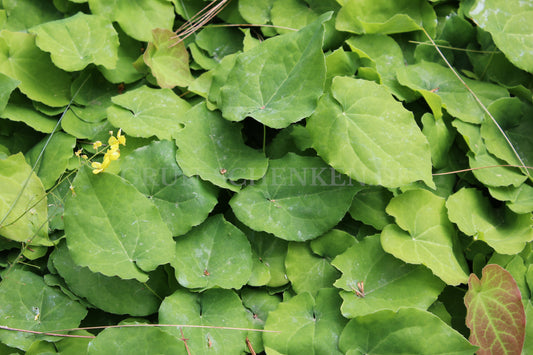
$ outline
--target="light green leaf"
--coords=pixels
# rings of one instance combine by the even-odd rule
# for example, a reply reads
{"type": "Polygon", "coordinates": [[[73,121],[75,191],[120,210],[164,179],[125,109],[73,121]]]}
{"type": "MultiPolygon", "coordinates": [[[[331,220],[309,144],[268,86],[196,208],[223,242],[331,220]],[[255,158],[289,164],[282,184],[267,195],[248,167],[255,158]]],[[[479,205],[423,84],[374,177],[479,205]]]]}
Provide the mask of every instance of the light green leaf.
{"type": "Polygon", "coordinates": [[[0,190],[2,198],[0,201],[0,236],[13,240],[21,242],[31,241],[30,244],[51,246],[53,243],[48,238],[47,206],[45,196],[45,190],[40,180],[25,160],[21,152],[10,156],[4,159],[0,160],[0,190]]]}
{"type": "Polygon", "coordinates": [[[437,22],[436,15],[432,7],[428,2],[421,0],[397,0],[393,2],[386,0],[345,0],[343,5],[337,17],[336,27],[338,30],[360,34],[366,33],[370,34],[374,33],[389,34],[415,31],[425,28],[432,36],[435,31],[437,22]]]}
{"type": "Polygon", "coordinates": [[[324,55],[322,51],[323,33],[324,35],[323,22],[330,18],[332,14],[326,14],[312,24],[297,32],[275,37],[267,40],[246,52],[238,55],[235,64],[228,76],[226,84],[221,88],[221,109],[225,118],[234,121],[240,121],[249,116],[266,125],[273,128],[283,128],[308,116],[315,110],[318,97],[322,94],[324,85],[326,68],[324,55]]]}
{"type": "Polygon", "coordinates": [[[255,286],[263,286],[278,287],[288,284],[288,279],[286,274],[285,259],[287,254],[288,242],[281,239],[277,238],[270,234],[262,232],[257,232],[250,229],[238,221],[236,221],[236,225],[245,233],[250,243],[252,250],[252,259],[253,265],[251,277],[248,281],[248,285],[255,286]]]}
{"type": "Polygon", "coordinates": [[[274,0],[270,12],[271,22],[276,26],[280,26],[280,28],[276,28],[277,33],[289,33],[294,29],[298,30],[308,25],[317,19],[318,15],[309,5],[305,0],[274,0]]]}
{"type": "Polygon", "coordinates": [[[168,263],[174,255],[174,243],[170,232],[162,220],[157,208],[129,183],[118,176],[108,173],[93,174],[88,167],[82,167],[78,172],[72,184],[76,193],[66,201],[64,214],[65,232],[70,253],[75,263],[81,266],[86,266],[94,272],[99,272],[107,276],[118,276],[124,279],[136,279],[143,283],[149,279],[145,272],[154,270],[158,265],[168,263]]]}
{"type": "Polygon", "coordinates": [[[188,121],[182,131],[176,134],[176,143],[178,147],[176,158],[184,173],[188,176],[199,175],[202,179],[207,180],[218,186],[236,191],[240,189],[239,179],[256,180],[264,176],[269,163],[264,154],[245,145],[240,131],[242,125],[225,121],[218,111],[209,111],[204,103],[200,103],[187,112],[186,117],[188,121]]]}
{"type": "Polygon", "coordinates": [[[14,100],[15,102],[8,103],[4,111],[0,113],[0,117],[10,119],[8,120],[23,122],[30,127],[37,131],[45,133],[51,133],[54,129],[57,123],[57,120],[40,113],[33,108],[29,100],[14,100]]]}
{"type": "Polygon", "coordinates": [[[193,79],[189,67],[189,56],[183,41],[176,45],[175,33],[169,30],[157,28],[152,31],[153,35],[153,39],[148,45],[143,55],[144,62],[151,68],[151,73],[156,79],[159,86],[163,88],[172,88],[176,86],[185,87],[189,85],[193,79]]]}
{"type": "Polygon", "coordinates": [[[11,95],[11,94],[20,83],[20,81],[0,73],[0,114],[5,109],[11,95]]]}
{"type": "Polygon", "coordinates": [[[339,336],[347,320],[342,317],[339,311],[341,301],[336,289],[320,289],[315,299],[308,293],[304,292],[280,304],[276,310],[269,313],[265,326],[265,330],[278,331],[274,333],[263,333],[263,340],[267,354],[341,354],[337,345],[339,336]]]}
{"type": "Polygon", "coordinates": [[[0,72],[12,78],[20,81],[19,89],[31,99],[41,102],[49,106],[56,107],[66,106],[69,102],[70,94],[70,75],[54,66],[48,54],[40,50],[35,44],[35,35],[21,32],[11,32],[4,30],[0,32],[0,72]]]}
{"type": "MultiPolygon", "coordinates": [[[[64,173],[67,167],[69,159],[73,156],[73,149],[76,143],[76,139],[70,135],[60,132],[56,132],[50,140],[42,156],[37,164],[35,171],[37,175],[40,179],[45,189],[47,190],[54,186],[59,177],[64,173]]],[[[31,166],[34,166],[49,137],[47,136],[33,147],[30,151],[26,153],[26,159],[31,166]]]]}
{"type": "Polygon", "coordinates": [[[108,120],[97,122],[88,122],[84,120],[80,117],[72,110],[68,110],[63,117],[61,124],[62,129],[69,134],[81,139],[86,138],[90,140],[95,140],[96,137],[109,136],[108,132],[114,128],[108,120]]]}
{"type": "MultiPolygon", "coordinates": [[[[41,277],[31,272],[16,267],[7,274],[2,275],[3,279],[0,285],[0,318],[3,326],[34,331],[49,331],[53,329],[66,329],[78,327],[81,321],[87,314],[86,309],[78,303],[71,300],[59,290],[46,285],[41,277]]],[[[0,340],[7,345],[25,350],[37,339],[44,339],[51,342],[61,340],[56,337],[49,337],[33,334],[27,332],[0,330],[0,340]]]]}
{"type": "Polygon", "coordinates": [[[506,162],[499,159],[488,152],[482,147],[477,155],[468,151],[467,156],[469,160],[469,164],[475,177],[482,183],[489,186],[507,186],[512,185],[516,187],[520,186],[523,182],[527,180],[527,176],[521,173],[520,169],[501,166],[506,164],[506,162]],[[486,167],[491,167],[490,169],[486,169],[486,167]]]}
{"type": "Polygon", "coordinates": [[[126,84],[134,82],[143,77],[144,74],[136,70],[133,64],[139,57],[142,52],[143,44],[140,42],[135,40],[128,36],[119,28],[117,28],[119,42],[120,44],[117,53],[118,58],[114,69],[108,69],[100,65],[98,69],[109,82],[116,84],[124,83],[126,84]]]}
{"type": "Polygon", "coordinates": [[[197,33],[195,42],[197,46],[207,52],[208,56],[216,63],[218,63],[226,56],[239,51],[242,51],[244,35],[239,29],[228,27],[207,27],[197,33]]]}
{"type": "Polygon", "coordinates": [[[506,204],[509,209],[517,214],[521,214],[533,212],[533,187],[526,184],[522,184],[517,188],[512,186],[504,187],[489,187],[489,192],[491,196],[499,200],[508,202],[506,204]]]}
{"type": "Polygon", "coordinates": [[[425,113],[422,117],[422,121],[423,127],[422,131],[428,140],[430,147],[433,166],[436,169],[440,169],[444,168],[448,165],[449,155],[449,151],[453,143],[455,136],[455,131],[451,128],[448,120],[449,116],[447,116],[438,120],[430,113],[425,113]]]}
{"type": "Polygon", "coordinates": [[[311,250],[316,254],[327,259],[329,262],[333,259],[338,255],[344,252],[354,244],[358,243],[358,240],[352,235],[348,233],[338,229],[333,229],[321,236],[316,239],[312,240],[310,243],[311,250]]]}
{"type": "Polygon", "coordinates": [[[357,317],[385,309],[396,311],[403,307],[413,307],[425,310],[435,301],[445,285],[425,267],[407,264],[384,252],[380,244],[380,235],[367,236],[359,243],[353,246],[333,260],[332,265],[342,272],[342,277],[335,282],[335,287],[342,289],[340,294],[343,299],[341,310],[344,317],[351,318],[357,317]]]}
{"type": "Polygon", "coordinates": [[[336,77],[333,81],[330,94],[326,94],[320,99],[318,108],[308,120],[307,127],[313,140],[313,146],[320,156],[334,168],[361,182],[389,187],[398,187],[422,179],[429,187],[434,187],[431,174],[431,162],[429,145],[415,122],[413,114],[396,101],[384,87],[366,80],[343,77],[336,77]]]}
{"type": "Polygon", "coordinates": [[[349,211],[350,215],[355,219],[372,226],[378,230],[382,230],[387,225],[393,222],[392,218],[385,212],[385,209],[393,195],[390,191],[382,187],[368,187],[357,193],[353,200],[352,204],[349,211]]]}
{"type": "Polygon", "coordinates": [[[190,107],[189,103],[179,97],[169,89],[155,89],[144,86],[135,89],[118,96],[113,97],[112,101],[115,105],[109,107],[107,111],[109,121],[116,127],[120,127],[129,135],[148,138],[154,135],[161,139],[172,139],[183,127],[183,123],[186,121],[185,114],[190,107]]]}
{"type": "Polygon", "coordinates": [[[172,336],[160,328],[156,327],[125,327],[123,328],[112,328],[104,329],[95,339],[91,340],[87,348],[87,355],[118,355],[141,354],[186,354],[184,342],[172,336]]]}
{"type": "Polygon", "coordinates": [[[272,7],[275,0],[240,0],[238,3],[239,11],[243,18],[251,23],[258,24],[267,24],[270,20],[270,12],[272,7]]]}
{"type": "Polygon", "coordinates": [[[334,77],[339,76],[350,76],[354,74],[358,69],[360,64],[357,54],[353,52],[346,51],[341,47],[326,55],[326,64],[327,70],[326,77],[327,79],[325,89],[329,90],[332,81],[334,77]]]}
{"type": "MultiPolygon", "coordinates": [[[[92,304],[103,311],[118,314],[129,314],[133,316],[146,316],[157,312],[161,301],[159,297],[153,290],[158,288],[158,283],[150,279],[146,285],[136,280],[123,280],[117,277],[109,277],[105,276],[100,273],[93,273],[88,268],[77,265],[72,259],[67,248],[66,243],[61,242],[54,250],[50,256],[50,260],[59,274],[65,281],[72,292],[79,296],[84,298],[92,304]]],[[[157,276],[153,274],[154,278],[157,276]]]]}
{"type": "Polygon", "coordinates": [[[111,69],[115,67],[117,59],[117,49],[119,45],[118,36],[110,21],[100,16],[90,15],[80,13],[64,19],[46,23],[33,28],[31,32],[37,35],[36,39],[36,43],[39,48],[51,54],[51,58],[56,66],[67,71],[77,71],[82,69],[91,63],[111,69]]]}
{"type": "Polygon", "coordinates": [[[396,77],[396,71],[400,68],[405,66],[405,60],[401,48],[395,40],[388,36],[375,34],[376,35],[366,35],[349,38],[346,42],[350,47],[353,52],[357,54],[360,59],[361,65],[364,68],[359,68],[358,77],[369,80],[373,80],[373,77],[377,76],[380,83],[384,85],[397,97],[402,100],[413,101],[416,97],[413,91],[404,86],[400,85],[396,77]]]}
{"type": "Polygon", "coordinates": [[[472,355],[478,347],[473,346],[460,334],[441,320],[436,316],[423,310],[412,308],[403,308],[396,312],[385,310],[351,320],[342,332],[339,343],[340,349],[348,354],[393,354],[402,353],[430,355],[434,354],[459,355],[472,355]]]}
{"type": "Polygon", "coordinates": [[[176,253],[170,264],[175,268],[176,278],[181,285],[188,288],[199,288],[204,289],[217,287],[229,289],[240,289],[250,278],[252,270],[252,256],[250,244],[244,234],[237,227],[226,221],[221,214],[208,218],[203,224],[176,240],[176,253]]]}
{"type": "Polygon", "coordinates": [[[466,283],[468,276],[466,272],[466,264],[463,254],[455,254],[454,249],[454,244],[456,237],[454,227],[448,219],[445,206],[445,200],[426,190],[411,190],[393,198],[385,210],[396,219],[396,224],[391,224],[385,227],[381,234],[381,243],[385,251],[408,263],[425,265],[437,276],[450,285],[457,285],[461,283],[466,283]]]}
{"type": "Polygon", "coordinates": [[[291,242],[288,247],[287,256],[285,262],[288,277],[294,291],[298,294],[305,292],[315,295],[322,288],[331,288],[334,282],[341,274],[332,266],[328,260],[313,253],[308,243],[301,243],[291,242]]]}
{"type": "Polygon", "coordinates": [[[206,327],[226,327],[247,328],[249,324],[246,311],[242,304],[240,299],[234,291],[221,289],[211,289],[199,294],[188,292],[184,290],[179,290],[164,299],[159,311],[159,321],[164,324],[200,325],[207,328],[165,328],[163,329],[178,339],[186,338],[191,354],[241,354],[247,349],[245,341],[248,332],[240,330],[230,330],[211,328],[206,327]]]}
{"type": "Polygon", "coordinates": [[[52,2],[44,2],[41,0],[4,0],[2,3],[2,7],[7,13],[7,22],[3,28],[12,31],[18,31],[23,32],[34,26],[51,21],[61,19],[63,16],[56,8],[52,2]]]}
{"type": "MultiPolygon", "coordinates": [[[[529,166],[533,165],[533,125],[530,118],[533,113],[533,108],[529,105],[524,104],[516,97],[511,98],[504,98],[494,101],[488,108],[494,118],[505,133],[513,147],[520,155],[522,162],[529,166]]],[[[509,164],[516,165],[523,165],[520,161],[500,130],[490,118],[486,117],[481,126],[481,134],[486,145],[487,150],[498,158],[504,160],[509,164]]]]}
{"type": "Polygon", "coordinates": [[[513,0],[509,1],[495,0],[477,0],[475,1],[466,1],[470,6],[467,11],[468,15],[474,20],[477,25],[491,34],[492,38],[497,46],[513,64],[520,68],[529,72],[533,72],[533,39],[531,36],[531,24],[533,20],[533,4],[527,1],[513,0]]]}
{"type": "Polygon", "coordinates": [[[353,184],[351,180],[339,174],[317,157],[303,157],[289,153],[282,158],[270,161],[269,169],[263,179],[244,188],[230,200],[230,205],[237,218],[254,230],[265,231],[285,240],[302,241],[312,239],[324,233],[333,227],[342,219],[348,209],[355,194],[360,187],[353,184]]]}
{"type": "Polygon", "coordinates": [[[132,183],[137,189],[151,200],[159,210],[162,217],[175,237],[186,233],[194,226],[198,225],[204,221],[209,213],[217,203],[216,190],[212,185],[199,179],[186,177],[175,161],[176,149],[175,144],[169,141],[157,141],[137,149],[126,157],[121,166],[121,176],[132,183]]]}
{"type": "Polygon", "coordinates": [[[156,28],[171,30],[174,22],[175,14],[173,6],[168,0],[152,0],[148,2],[144,0],[89,0],[91,11],[95,14],[107,17],[111,20],[117,21],[126,34],[139,41],[148,42],[152,40],[152,30],[156,28]]]}
{"type": "MultiPolygon", "coordinates": [[[[397,69],[397,76],[400,83],[420,93],[424,98],[432,110],[436,120],[442,119],[442,108],[446,109],[449,114],[466,122],[478,124],[483,121],[485,113],[478,103],[466,88],[453,73],[450,69],[436,63],[421,61],[423,62],[397,69]]],[[[506,89],[498,85],[462,77],[464,81],[478,97],[485,106],[502,97],[510,96],[506,89]]]]}
{"type": "Polygon", "coordinates": [[[463,233],[474,237],[474,240],[483,240],[492,247],[499,253],[506,254],[517,254],[523,249],[526,243],[533,240],[533,222],[529,214],[518,215],[510,211],[505,208],[496,210],[492,208],[489,200],[482,195],[481,191],[473,188],[464,188],[449,197],[446,206],[448,210],[449,219],[456,224],[463,233]]]}

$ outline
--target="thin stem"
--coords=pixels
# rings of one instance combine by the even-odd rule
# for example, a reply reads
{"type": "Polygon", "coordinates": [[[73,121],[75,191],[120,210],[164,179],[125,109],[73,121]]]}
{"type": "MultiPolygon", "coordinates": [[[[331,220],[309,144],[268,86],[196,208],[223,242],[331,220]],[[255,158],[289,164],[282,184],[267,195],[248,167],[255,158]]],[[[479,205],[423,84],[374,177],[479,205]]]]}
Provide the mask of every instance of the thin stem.
{"type": "Polygon", "coordinates": [[[488,166],[472,168],[464,169],[453,171],[441,173],[433,173],[432,175],[434,176],[447,175],[471,171],[476,170],[492,168],[505,167],[524,168],[533,170],[533,167],[524,166],[518,165],[495,165],[493,166],[488,166]]]}
{"type": "MultiPolygon", "coordinates": [[[[437,47],[447,49],[452,49],[450,50],[469,52],[485,54],[493,54],[502,53],[499,51],[489,51],[479,50],[467,49],[449,46],[441,45],[436,45],[437,47]]],[[[423,45],[434,46],[431,42],[423,42],[412,40],[407,41],[411,43],[423,45]]]]}
{"type": "Polygon", "coordinates": [[[529,172],[525,164],[516,150],[510,140],[496,120],[486,107],[481,101],[477,95],[466,83],[448,61],[427,31],[423,27],[422,30],[428,38],[445,62],[450,69],[459,80],[466,88],[471,94],[484,111],[491,119],[501,133],[519,161],[527,176],[530,177],[529,172]]]}

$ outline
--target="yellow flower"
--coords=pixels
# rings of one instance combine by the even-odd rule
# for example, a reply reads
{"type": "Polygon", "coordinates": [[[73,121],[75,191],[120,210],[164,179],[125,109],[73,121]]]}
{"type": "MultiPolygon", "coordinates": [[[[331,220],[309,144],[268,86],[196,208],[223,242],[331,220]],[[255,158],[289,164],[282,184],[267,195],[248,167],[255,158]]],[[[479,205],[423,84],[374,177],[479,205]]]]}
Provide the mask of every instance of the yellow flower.
{"type": "Polygon", "coordinates": [[[95,149],[95,150],[99,148],[99,147],[103,145],[101,141],[97,141],[93,143],[93,149],[95,149]]]}
{"type": "Polygon", "coordinates": [[[82,152],[82,149],[80,149],[76,151],[75,154],[77,157],[81,157],[80,156],[82,152]]]}
{"type": "Polygon", "coordinates": [[[111,161],[108,155],[106,154],[104,157],[103,161],[102,163],[96,162],[92,162],[91,166],[93,167],[93,174],[97,174],[104,171],[109,165],[111,161]]]}
{"type": "Polygon", "coordinates": [[[126,143],[126,137],[122,135],[121,129],[120,128],[117,134],[117,137],[114,137],[113,135],[109,138],[108,143],[110,146],[122,144],[123,145],[127,144],[126,143]]]}
{"type": "MultiPolygon", "coordinates": [[[[108,141],[109,147],[104,155],[102,163],[94,162],[90,165],[93,167],[93,173],[97,174],[105,170],[113,160],[117,160],[120,156],[120,152],[119,148],[120,144],[125,145],[126,143],[126,137],[122,135],[121,129],[120,128],[115,138],[112,131],[109,132],[111,136],[108,141]]],[[[102,144],[99,140],[92,145],[96,149],[102,145],[102,144]]]]}

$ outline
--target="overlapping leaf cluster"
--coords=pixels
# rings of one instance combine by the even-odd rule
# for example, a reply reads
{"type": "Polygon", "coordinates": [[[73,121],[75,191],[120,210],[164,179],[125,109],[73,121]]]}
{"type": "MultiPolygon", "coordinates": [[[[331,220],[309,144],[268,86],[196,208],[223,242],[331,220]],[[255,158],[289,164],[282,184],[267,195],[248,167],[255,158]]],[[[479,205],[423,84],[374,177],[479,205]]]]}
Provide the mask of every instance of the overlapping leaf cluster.
{"type": "Polygon", "coordinates": [[[525,1],[469,0],[460,3],[434,0],[234,0],[207,26],[178,44],[172,31],[210,2],[199,0],[3,0],[0,15],[0,352],[86,354],[147,353],[184,354],[263,352],[268,354],[417,353],[471,354],[480,346],[483,351],[520,351],[531,352],[533,329],[524,319],[533,317],[530,295],[533,288],[533,186],[527,167],[533,165],[533,42],[530,37],[533,5],[525,1]],[[90,162],[80,157],[80,148],[92,162],[102,161],[91,142],[106,140],[121,128],[128,144],[120,147],[120,158],[99,174],[93,174],[90,162]],[[139,327],[109,328],[98,333],[79,330],[69,333],[89,338],[63,338],[21,331],[48,332],[77,327],[116,324],[139,327]],[[429,41],[431,36],[460,77],[456,76],[429,41]],[[197,328],[142,326],[155,323],[202,326],[197,328]],[[474,170],[445,176],[440,173],[467,168],[474,170]],[[488,319],[495,325],[489,332],[481,326],[488,319]],[[485,312],[485,302],[498,311],[485,312]],[[508,343],[502,334],[514,335],[508,343]]]}

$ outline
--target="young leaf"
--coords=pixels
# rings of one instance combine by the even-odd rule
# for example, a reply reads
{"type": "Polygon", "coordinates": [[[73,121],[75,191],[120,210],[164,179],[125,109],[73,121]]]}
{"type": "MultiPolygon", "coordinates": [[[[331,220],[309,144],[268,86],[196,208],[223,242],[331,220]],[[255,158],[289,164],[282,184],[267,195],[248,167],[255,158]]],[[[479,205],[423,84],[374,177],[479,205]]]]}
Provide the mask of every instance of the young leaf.
{"type": "Polygon", "coordinates": [[[466,265],[463,254],[454,253],[455,231],[446,213],[445,200],[426,190],[411,190],[393,198],[387,207],[387,213],[395,217],[396,223],[386,226],[381,233],[381,242],[384,250],[407,263],[422,264],[428,267],[436,275],[448,284],[455,285],[467,282],[468,276],[465,271],[466,265]]]}
{"type": "Polygon", "coordinates": [[[365,237],[360,243],[353,246],[333,260],[332,265],[342,272],[342,277],[335,282],[334,286],[343,290],[340,294],[343,299],[341,310],[344,317],[351,318],[357,317],[385,309],[396,311],[402,307],[414,307],[426,310],[435,301],[445,285],[424,266],[407,264],[384,252],[380,244],[379,235],[365,237]]]}
{"type": "Polygon", "coordinates": [[[393,354],[402,353],[430,355],[434,354],[461,355],[472,355],[478,347],[473,346],[460,334],[441,320],[436,316],[426,311],[414,308],[402,308],[396,312],[385,310],[353,319],[347,324],[342,333],[339,342],[340,349],[346,353],[363,354],[393,354]]]}
{"type": "MultiPolygon", "coordinates": [[[[49,331],[55,329],[67,329],[79,326],[80,322],[87,314],[85,307],[70,299],[58,289],[47,286],[41,277],[31,272],[15,267],[8,274],[4,274],[0,288],[0,318],[3,326],[36,331],[49,331]]],[[[29,348],[34,341],[43,337],[25,332],[0,330],[0,340],[7,345],[25,350],[29,348]]],[[[44,337],[46,341],[58,341],[58,337],[44,337]]]]}
{"type": "Polygon", "coordinates": [[[481,347],[478,354],[521,354],[525,333],[526,317],[519,290],[515,281],[508,271],[497,265],[491,264],[483,268],[481,281],[475,274],[471,274],[468,283],[469,289],[465,296],[465,304],[467,308],[466,324],[471,329],[470,342],[481,347]]]}
{"type": "Polygon", "coordinates": [[[153,30],[153,39],[148,45],[143,55],[144,62],[151,68],[152,75],[156,78],[158,85],[163,88],[172,88],[176,86],[185,87],[189,85],[193,79],[189,67],[189,56],[183,42],[173,46],[176,39],[172,37],[176,35],[173,31],[157,28],[153,30]]]}
{"type": "Polygon", "coordinates": [[[264,154],[245,145],[240,130],[240,124],[232,123],[223,119],[218,111],[208,111],[205,102],[197,105],[187,112],[186,116],[188,120],[183,130],[176,135],[176,143],[179,148],[176,154],[176,160],[187,176],[199,175],[202,179],[207,180],[218,186],[236,191],[240,189],[239,179],[255,180],[261,178],[265,173],[268,165],[268,161],[264,154]]]}
{"type": "Polygon", "coordinates": [[[80,12],[75,15],[64,19],[46,23],[33,28],[30,32],[36,34],[36,43],[39,48],[51,54],[51,59],[56,66],[67,71],[77,71],[82,69],[91,63],[103,66],[110,69],[114,69],[117,59],[117,50],[119,45],[118,36],[110,21],[102,17],[93,15],[88,15],[80,12]]]}
{"type": "Polygon", "coordinates": [[[124,279],[135,279],[145,283],[148,279],[146,272],[154,270],[157,266],[170,262],[174,254],[174,242],[171,234],[155,206],[126,180],[109,173],[94,174],[84,165],[78,172],[72,184],[76,194],[68,198],[65,205],[64,219],[67,242],[72,258],[77,265],[89,267],[93,272],[99,272],[107,276],[118,276],[124,279]]]}
{"type": "Polygon", "coordinates": [[[255,230],[271,233],[282,239],[294,241],[303,241],[315,238],[330,229],[342,219],[348,209],[355,194],[360,187],[328,166],[320,159],[316,157],[302,157],[293,153],[289,153],[282,158],[271,160],[267,173],[261,180],[244,188],[230,200],[230,205],[237,218],[249,227],[255,230]]]}
{"type": "Polygon", "coordinates": [[[185,235],[177,239],[175,248],[176,252],[175,257],[170,261],[175,270],[176,278],[181,285],[188,288],[204,289],[217,287],[229,289],[239,289],[249,280],[252,270],[252,256],[250,244],[244,234],[236,227],[225,220],[223,216],[219,214],[209,218],[202,224],[185,235]]]}
{"type": "Polygon", "coordinates": [[[331,93],[325,95],[320,99],[318,108],[308,121],[307,126],[313,140],[313,146],[319,155],[335,169],[361,182],[388,187],[398,187],[421,179],[429,186],[434,187],[431,174],[431,161],[429,144],[416,124],[412,113],[408,111],[382,86],[370,81],[345,77],[335,77],[332,82],[331,93]]]}
{"type": "Polygon", "coordinates": [[[330,354],[341,354],[337,346],[338,338],[347,320],[342,317],[339,311],[341,301],[336,290],[331,288],[320,289],[315,299],[307,292],[299,294],[287,301],[280,303],[277,309],[269,313],[265,326],[265,330],[278,331],[274,333],[267,333],[263,334],[264,345],[267,353],[280,354],[315,354],[319,353],[330,354]]]}
{"type": "Polygon", "coordinates": [[[324,32],[323,23],[330,18],[332,14],[326,14],[313,23],[298,32],[275,37],[266,41],[244,53],[237,56],[236,62],[228,76],[227,82],[221,89],[221,108],[224,118],[233,121],[240,121],[249,116],[266,125],[273,128],[283,128],[308,116],[315,110],[318,97],[322,94],[325,80],[326,68],[322,45],[324,32]]]}
{"type": "Polygon", "coordinates": [[[47,207],[44,188],[40,180],[25,160],[23,154],[19,153],[0,160],[0,194],[2,197],[0,200],[0,236],[13,240],[21,242],[25,242],[30,241],[31,244],[49,246],[54,244],[48,238],[47,207]],[[27,186],[25,183],[29,176],[29,180],[27,186]]]}
{"type": "Polygon", "coordinates": [[[506,254],[515,254],[520,252],[524,248],[525,244],[533,239],[533,222],[529,214],[518,215],[506,209],[496,210],[492,208],[489,200],[483,196],[480,190],[472,188],[464,188],[449,197],[446,206],[448,210],[449,219],[456,224],[462,232],[468,235],[473,236],[475,240],[479,239],[484,241],[492,247],[499,253],[506,254]]]}
{"type": "Polygon", "coordinates": [[[183,127],[185,120],[185,114],[190,107],[189,103],[179,97],[169,89],[155,89],[144,86],[138,88],[118,96],[112,97],[112,102],[115,104],[107,109],[108,117],[109,121],[116,127],[120,127],[129,135],[140,137],[150,137],[154,135],[161,139],[172,139],[183,127]]]}

